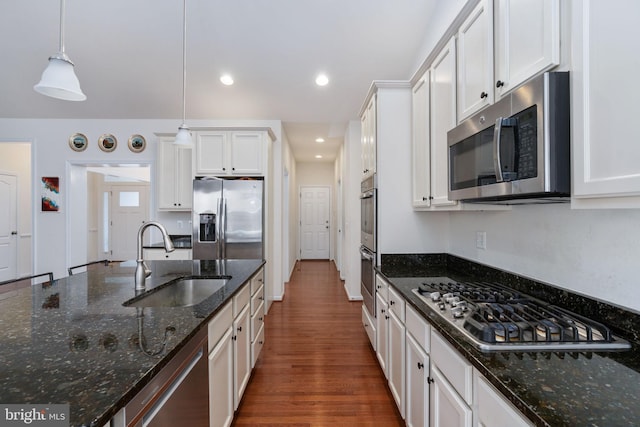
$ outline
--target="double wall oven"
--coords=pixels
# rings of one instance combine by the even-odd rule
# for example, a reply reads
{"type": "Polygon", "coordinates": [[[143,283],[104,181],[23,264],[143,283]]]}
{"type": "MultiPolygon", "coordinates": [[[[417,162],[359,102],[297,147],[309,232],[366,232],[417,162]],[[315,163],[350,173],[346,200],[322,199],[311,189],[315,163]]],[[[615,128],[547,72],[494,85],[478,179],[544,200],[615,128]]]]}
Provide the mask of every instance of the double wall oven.
{"type": "Polygon", "coordinates": [[[377,238],[376,234],[377,226],[377,193],[376,176],[375,174],[362,181],[360,198],[361,202],[361,244],[360,248],[361,260],[361,292],[364,303],[372,317],[375,316],[375,276],[374,267],[376,266],[377,254],[377,238]]]}

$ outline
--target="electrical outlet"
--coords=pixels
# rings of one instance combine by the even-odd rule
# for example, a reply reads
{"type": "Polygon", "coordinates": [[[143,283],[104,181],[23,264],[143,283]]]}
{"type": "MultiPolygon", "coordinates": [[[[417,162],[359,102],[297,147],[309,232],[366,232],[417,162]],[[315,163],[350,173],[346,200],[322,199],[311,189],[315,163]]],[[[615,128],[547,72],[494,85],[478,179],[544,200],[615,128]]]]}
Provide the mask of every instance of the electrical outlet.
{"type": "Polygon", "coordinates": [[[485,250],[486,248],[486,232],[484,231],[477,231],[476,234],[476,248],[485,250]]]}
{"type": "Polygon", "coordinates": [[[180,230],[181,229],[185,226],[184,225],[183,221],[179,220],[177,222],[177,226],[180,230]]]}

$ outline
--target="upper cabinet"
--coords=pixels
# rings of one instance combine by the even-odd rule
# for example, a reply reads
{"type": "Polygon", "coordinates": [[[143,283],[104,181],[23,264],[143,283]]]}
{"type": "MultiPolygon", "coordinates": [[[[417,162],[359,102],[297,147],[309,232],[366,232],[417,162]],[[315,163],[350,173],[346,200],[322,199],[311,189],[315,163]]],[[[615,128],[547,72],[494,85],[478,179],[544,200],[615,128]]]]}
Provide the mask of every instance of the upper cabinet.
{"type": "Polygon", "coordinates": [[[362,179],[366,178],[372,175],[376,172],[376,153],[377,131],[377,97],[374,93],[361,116],[361,149],[362,171],[362,179]]]}
{"type": "Polygon", "coordinates": [[[458,61],[457,88],[457,105],[458,121],[463,120],[488,105],[494,103],[493,76],[493,0],[482,0],[460,27],[458,33],[457,57],[458,61]]]}
{"type": "Polygon", "coordinates": [[[585,0],[572,5],[573,32],[572,37],[572,105],[573,207],[599,208],[640,207],[640,147],[636,123],[638,109],[635,102],[640,96],[640,82],[635,73],[640,67],[640,57],[637,53],[637,18],[640,14],[640,2],[629,0],[610,2],[585,0]]]}
{"type": "Polygon", "coordinates": [[[169,137],[160,137],[158,142],[157,157],[157,197],[159,210],[184,211],[189,211],[192,206],[192,147],[177,146],[173,143],[175,136],[169,137]]]}
{"type": "Polygon", "coordinates": [[[213,131],[197,131],[193,161],[196,176],[264,176],[268,136],[266,131],[217,130],[213,131]]]}
{"type": "Polygon", "coordinates": [[[414,208],[428,208],[430,205],[430,170],[429,161],[430,157],[429,148],[429,120],[430,122],[429,103],[430,98],[429,93],[430,84],[429,71],[428,69],[412,88],[412,194],[413,204],[414,208]]]}
{"type": "Polygon", "coordinates": [[[560,0],[494,0],[494,15],[495,77],[496,99],[510,91],[537,74],[559,64],[560,58],[560,0]]]}

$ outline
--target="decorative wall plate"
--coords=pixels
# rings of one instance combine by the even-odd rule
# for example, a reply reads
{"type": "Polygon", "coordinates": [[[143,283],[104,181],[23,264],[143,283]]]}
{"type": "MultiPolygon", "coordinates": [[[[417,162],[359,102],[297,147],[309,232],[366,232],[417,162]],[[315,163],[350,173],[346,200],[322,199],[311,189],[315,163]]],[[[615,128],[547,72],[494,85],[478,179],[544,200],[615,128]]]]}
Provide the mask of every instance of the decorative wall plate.
{"type": "Polygon", "coordinates": [[[117,146],[117,141],[116,137],[111,134],[105,134],[100,137],[98,142],[99,146],[100,149],[106,152],[111,152],[115,150],[117,146]]]}
{"type": "Polygon", "coordinates": [[[80,133],[75,133],[69,137],[69,141],[68,142],[71,149],[78,152],[84,151],[88,145],[88,138],[84,134],[80,133]]]}
{"type": "Polygon", "coordinates": [[[135,153],[139,153],[143,151],[146,147],[146,141],[144,137],[142,135],[138,134],[134,134],[129,138],[128,142],[128,146],[131,151],[135,153]]]}

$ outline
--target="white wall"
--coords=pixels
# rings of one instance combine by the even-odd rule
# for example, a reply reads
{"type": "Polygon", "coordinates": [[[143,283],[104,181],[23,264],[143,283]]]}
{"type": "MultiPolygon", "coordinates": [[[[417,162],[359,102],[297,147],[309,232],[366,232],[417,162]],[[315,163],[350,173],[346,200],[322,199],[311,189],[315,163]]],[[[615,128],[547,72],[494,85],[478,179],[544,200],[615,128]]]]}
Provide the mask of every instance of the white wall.
{"type": "Polygon", "coordinates": [[[16,272],[18,277],[22,277],[32,275],[32,204],[31,189],[32,185],[31,162],[31,144],[22,142],[11,142],[7,141],[7,143],[0,143],[0,172],[11,174],[16,176],[17,180],[17,230],[18,234],[17,245],[17,268],[16,272]]]}
{"type": "Polygon", "coordinates": [[[299,189],[302,186],[327,186],[332,187],[334,179],[334,167],[333,163],[325,162],[297,162],[297,184],[299,189]]]}

